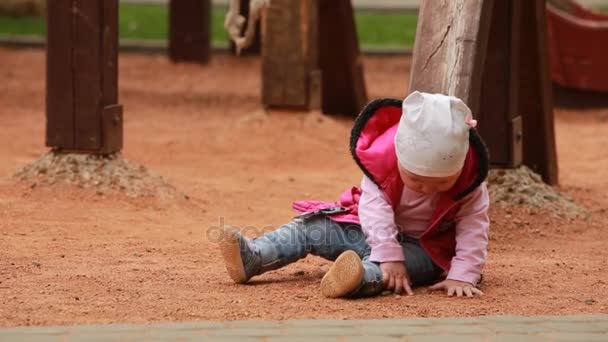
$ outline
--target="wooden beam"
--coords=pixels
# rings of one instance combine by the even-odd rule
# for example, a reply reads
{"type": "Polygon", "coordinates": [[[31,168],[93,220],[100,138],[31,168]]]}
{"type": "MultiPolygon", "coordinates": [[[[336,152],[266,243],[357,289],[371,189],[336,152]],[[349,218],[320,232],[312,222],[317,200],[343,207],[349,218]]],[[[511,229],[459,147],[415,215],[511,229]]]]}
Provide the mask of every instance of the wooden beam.
{"type": "Polygon", "coordinates": [[[103,1],[103,33],[102,44],[103,48],[102,69],[102,77],[103,81],[102,86],[102,118],[101,122],[102,136],[102,144],[101,153],[106,154],[113,153],[121,150],[123,146],[123,109],[122,105],[118,104],[118,77],[119,73],[118,68],[118,60],[119,14],[118,1],[103,1]]]}
{"type": "Polygon", "coordinates": [[[502,1],[480,0],[422,0],[419,17],[411,79],[410,90],[442,93],[460,97],[470,106],[475,116],[480,119],[480,131],[489,146],[492,166],[516,167],[524,163],[543,176],[544,180],[551,184],[557,183],[557,161],[555,147],[550,79],[549,75],[545,28],[545,2],[541,0],[506,0],[502,1]]]}
{"type": "Polygon", "coordinates": [[[122,106],[117,104],[118,96],[117,84],[118,80],[117,60],[118,38],[118,0],[62,0],[49,2],[48,6],[47,79],[47,129],[46,140],[47,146],[60,150],[107,154],[119,151],[122,147],[122,106]],[[111,124],[106,124],[110,118],[111,124]]]}
{"type": "Polygon", "coordinates": [[[319,41],[319,51],[320,67],[322,71],[322,109],[324,113],[341,114],[352,116],[356,116],[368,101],[367,96],[357,34],[352,5],[350,0],[333,0],[331,1],[320,1],[319,6],[319,27],[321,39],[319,41]]]}
{"type": "Polygon", "coordinates": [[[483,73],[480,101],[480,109],[476,116],[480,122],[479,131],[487,145],[490,152],[492,166],[502,167],[519,167],[522,163],[522,119],[519,113],[519,95],[518,86],[520,49],[521,21],[522,0],[506,0],[494,2],[490,33],[483,73]]]}
{"type": "Polygon", "coordinates": [[[169,56],[172,61],[177,62],[184,62],[207,63],[210,57],[211,0],[171,0],[169,4],[169,56]]]}
{"type": "Polygon", "coordinates": [[[102,1],[74,0],[74,29],[73,33],[74,41],[73,59],[74,63],[74,72],[75,108],[75,148],[85,150],[99,150],[101,146],[101,126],[100,111],[102,104],[102,87],[103,77],[101,40],[102,40],[102,1]]]}
{"type": "Polygon", "coordinates": [[[522,25],[520,33],[520,70],[518,82],[519,96],[519,110],[523,119],[524,163],[535,171],[541,174],[545,182],[552,184],[558,184],[558,170],[554,128],[551,81],[549,73],[548,52],[546,36],[545,11],[545,0],[527,0],[522,2],[523,9],[521,21],[522,25]]]}
{"type": "Polygon", "coordinates": [[[487,43],[490,28],[493,0],[422,0],[420,5],[411,76],[409,89],[433,93],[441,93],[457,96],[467,103],[474,113],[478,112],[480,90],[487,43]]]}
{"type": "Polygon", "coordinates": [[[47,27],[46,100],[46,146],[69,149],[74,149],[74,89],[72,68],[73,62],[72,54],[74,42],[73,38],[72,9],[72,0],[55,0],[48,3],[47,27]]]}
{"type": "Polygon", "coordinates": [[[265,21],[262,26],[263,33],[262,52],[262,103],[268,107],[281,107],[307,109],[319,109],[321,104],[321,75],[318,64],[318,0],[273,0],[266,12],[265,21]]]}

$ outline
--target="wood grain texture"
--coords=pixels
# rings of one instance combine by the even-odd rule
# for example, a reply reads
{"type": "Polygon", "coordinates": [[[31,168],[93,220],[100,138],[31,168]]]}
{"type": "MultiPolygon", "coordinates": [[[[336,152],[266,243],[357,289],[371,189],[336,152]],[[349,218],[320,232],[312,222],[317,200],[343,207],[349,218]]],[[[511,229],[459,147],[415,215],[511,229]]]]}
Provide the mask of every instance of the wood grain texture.
{"type": "Polygon", "coordinates": [[[460,97],[476,113],[478,108],[479,92],[492,11],[493,0],[422,0],[420,6],[409,91],[417,90],[433,93],[442,93],[460,97]]]}
{"type": "Polygon", "coordinates": [[[51,147],[74,148],[74,92],[72,67],[73,63],[72,52],[73,45],[72,0],[52,0],[47,7],[47,69],[46,82],[46,146],[51,147]]]}
{"type": "Polygon", "coordinates": [[[352,5],[350,0],[320,1],[319,18],[320,37],[319,44],[320,65],[322,72],[323,112],[326,113],[356,116],[368,101],[360,52],[352,5]]]}

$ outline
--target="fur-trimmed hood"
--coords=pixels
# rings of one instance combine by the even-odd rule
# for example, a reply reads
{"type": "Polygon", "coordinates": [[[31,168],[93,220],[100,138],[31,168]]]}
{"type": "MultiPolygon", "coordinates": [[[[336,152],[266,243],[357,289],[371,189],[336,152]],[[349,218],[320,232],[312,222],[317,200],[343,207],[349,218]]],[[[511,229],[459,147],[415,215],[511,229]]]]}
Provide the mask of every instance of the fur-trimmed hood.
{"type": "MultiPolygon", "coordinates": [[[[356,119],[351,132],[350,149],[353,157],[365,175],[369,178],[381,189],[386,193],[394,206],[398,203],[403,189],[403,184],[399,175],[397,160],[394,143],[394,138],[402,113],[402,100],[386,98],[374,100],[365,107],[356,119]]],[[[449,193],[453,200],[457,201],[472,192],[485,181],[489,168],[489,160],[488,151],[483,141],[475,129],[471,127],[469,137],[470,147],[466,157],[462,174],[454,187],[449,193]]]]}

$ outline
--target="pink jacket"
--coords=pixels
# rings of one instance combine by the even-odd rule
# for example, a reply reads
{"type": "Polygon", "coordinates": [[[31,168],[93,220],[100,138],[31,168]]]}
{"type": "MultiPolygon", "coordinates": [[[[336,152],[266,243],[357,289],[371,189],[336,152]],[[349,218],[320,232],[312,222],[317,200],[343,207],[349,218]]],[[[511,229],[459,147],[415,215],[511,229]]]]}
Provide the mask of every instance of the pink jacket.
{"type": "MultiPolygon", "coordinates": [[[[485,243],[480,248],[483,252],[480,259],[473,265],[468,265],[473,259],[464,260],[465,267],[458,266],[463,263],[457,252],[463,246],[460,242],[457,247],[456,231],[486,231],[481,235],[487,235],[487,227],[468,229],[468,223],[462,221],[461,207],[467,207],[467,201],[478,193],[487,175],[489,163],[487,149],[475,129],[470,129],[470,146],[460,178],[451,190],[437,197],[427,229],[418,237],[421,245],[437,265],[444,269],[449,275],[459,274],[460,280],[476,283],[485,259],[485,243]],[[449,273],[452,267],[459,271],[449,273]]],[[[368,104],[356,120],[351,135],[351,152],[355,160],[369,180],[381,190],[384,198],[394,212],[399,207],[404,189],[403,183],[399,174],[394,146],[394,138],[401,115],[401,100],[389,99],[379,99],[368,104]]],[[[362,192],[360,188],[352,188],[345,191],[336,202],[300,201],[294,203],[293,208],[302,213],[310,213],[330,208],[334,212],[330,217],[335,221],[361,224],[359,208],[362,192]]],[[[373,237],[369,241],[373,250],[375,244],[373,237]]],[[[488,211],[486,207],[481,210],[485,215],[488,211]]],[[[466,236],[460,234],[460,241],[466,236]]]]}

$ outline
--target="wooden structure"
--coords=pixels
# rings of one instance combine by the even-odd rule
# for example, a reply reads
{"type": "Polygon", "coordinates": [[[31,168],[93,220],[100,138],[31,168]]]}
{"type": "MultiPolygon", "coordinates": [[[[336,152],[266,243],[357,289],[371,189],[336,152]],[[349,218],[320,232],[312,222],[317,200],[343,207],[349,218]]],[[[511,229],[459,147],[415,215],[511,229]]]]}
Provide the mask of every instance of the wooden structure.
{"type": "MultiPolygon", "coordinates": [[[[488,143],[493,165],[504,167],[516,167],[523,163],[541,174],[549,184],[557,183],[557,168],[545,27],[545,0],[422,0],[420,10],[410,89],[451,94],[464,99],[480,120],[480,132],[488,143]]],[[[107,154],[119,151],[122,147],[122,107],[118,102],[118,0],[55,0],[48,3],[47,56],[47,124],[46,145],[57,150],[107,154]]],[[[263,104],[270,107],[286,107],[355,115],[367,101],[352,8],[350,0],[272,0],[263,27],[262,65],[263,83],[262,96],[263,104]]],[[[204,62],[209,58],[209,20],[201,22],[202,15],[210,19],[210,0],[171,0],[171,34],[170,55],[173,60],[204,62]]]]}
{"type": "Polygon", "coordinates": [[[169,56],[173,62],[185,62],[206,63],[209,61],[211,44],[210,40],[211,20],[211,0],[170,0],[169,7],[169,56]]]}
{"type": "Polygon", "coordinates": [[[523,163],[542,175],[546,182],[556,185],[558,178],[553,123],[551,86],[549,75],[545,28],[545,2],[541,0],[421,0],[411,79],[410,90],[444,93],[460,97],[469,105],[480,122],[479,131],[488,144],[493,166],[516,167],[523,163]]]}
{"type": "Polygon", "coordinates": [[[272,2],[266,13],[266,21],[263,26],[262,60],[262,76],[263,80],[262,99],[263,104],[268,107],[284,107],[314,109],[321,109],[321,72],[319,68],[318,49],[318,0],[277,0],[272,2]]]}
{"type": "Polygon", "coordinates": [[[547,25],[552,78],[554,82],[564,87],[589,91],[608,92],[608,44],[608,15],[588,9],[573,1],[565,1],[562,8],[555,7],[552,1],[547,4],[547,25]]]}
{"type": "Polygon", "coordinates": [[[321,1],[317,0],[273,0],[267,10],[263,25],[262,64],[262,75],[263,79],[262,102],[267,107],[281,107],[307,109],[322,109],[327,113],[340,113],[354,116],[358,113],[367,100],[352,9],[350,0],[321,1]]]}
{"type": "Polygon", "coordinates": [[[47,37],[47,96],[46,111],[47,115],[46,138],[46,146],[63,151],[74,151],[107,154],[119,151],[122,147],[122,106],[118,104],[118,0],[54,0],[48,2],[47,37]]]}
{"type": "Polygon", "coordinates": [[[321,1],[319,5],[319,28],[320,34],[319,51],[320,67],[322,71],[322,109],[324,113],[354,115],[358,114],[367,102],[367,97],[362,63],[352,5],[350,0],[333,0],[331,1],[321,1]]]}

